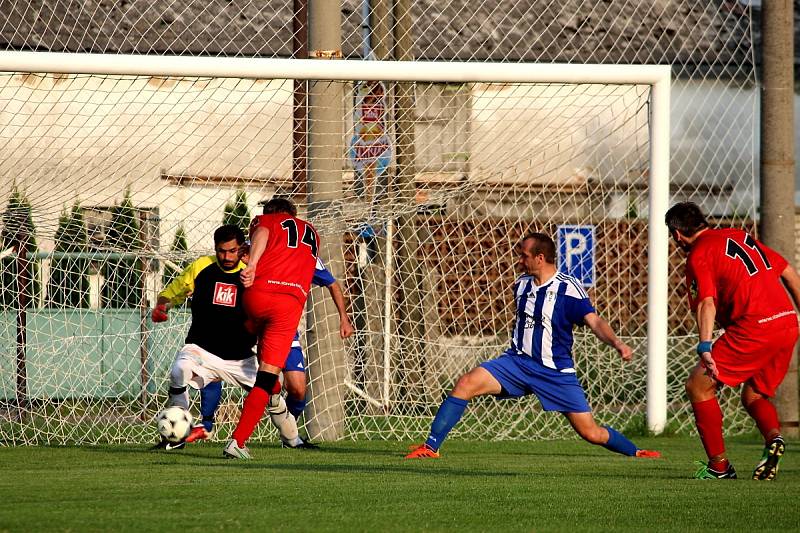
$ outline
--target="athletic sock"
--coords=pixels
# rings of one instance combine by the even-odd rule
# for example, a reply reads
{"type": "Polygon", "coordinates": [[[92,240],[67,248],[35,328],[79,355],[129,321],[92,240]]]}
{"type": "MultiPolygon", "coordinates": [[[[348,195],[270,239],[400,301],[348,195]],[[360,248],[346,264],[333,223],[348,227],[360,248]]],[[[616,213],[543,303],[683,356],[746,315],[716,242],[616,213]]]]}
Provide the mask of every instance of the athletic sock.
{"type": "Polygon", "coordinates": [[[222,381],[215,381],[209,383],[200,390],[200,411],[202,418],[202,423],[206,431],[211,432],[213,429],[215,414],[221,401],[222,393],[222,381]]]}
{"type": "Polygon", "coordinates": [[[169,391],[169,395],[168,406],[172,406],[176,405],[188,410],[189,408],[189,395],[187,390],[187,386],[192,374],[191,365],[186,359],[176,359],[170,370],[169,391]]]}
{"type": "Polygon", "coordinates": [[[189,410],[189,398],[188,391],[186,386],[180,387],[169,386],[169,397],[167,405],[171,407],[172,406],[178,406],[184,409],[189,410]]]}
{"type": "Polygon", "coordinates": [[[255,428],[263,416],[269,401],[270,394],[262,388],[256,386],[252,388],[245,399],[239,421],[231,437],[237,442],[238,447],[244,447],[246,441],[252,434],[255,428]]]}
{"type": "Polygon", "coordinates": [[[722,413],[716,397],[700,402],[692,403],[697,428],[706,453],[709,458],[716,457],[724,454],[725,450],[724,440],[722,432],[722,413]]]}
{"type": "Polygon", "coordinates": [[[636,445],[615,429],[609,426],[604,426],[608,432],[609,436],[608,441],[602,446],[609,450],[627,456],[635,456],[638,449],[636,445]]]}
{"type": "Polygon", "coordinates": [[[715,461],[709,460],[708,465],[709,468],[717,472],[723,472],[727,471],[730,463],[728,459],[724,457],[724,459],[715,461]]]}
{"type": "Polygon", "coordinates": [[[780,433],[780,425],[777,412],[774,406],[769,400],[763,398],[759,398],[744,407],[756,423],[759,430],[764,437],[765,442],[771,434],[780,433]]]}
{"type": "Polygon", "coordinates": [[[295,419],[299,418],[299,417],[303,412],[307,403],[305,398],[299,400],[294,398],[292,395],[287,395],[286,400],[287,407],[289,411],[295,419]]]}
{"type": "Polygon", "coordinates": [[[429,448],[435,451],[440,447],[453,427],[458,423],[468,405],[468,401],[450,396],[448,396],[441,405],[432,423],[430,433],[425,443],[429,448]]]}

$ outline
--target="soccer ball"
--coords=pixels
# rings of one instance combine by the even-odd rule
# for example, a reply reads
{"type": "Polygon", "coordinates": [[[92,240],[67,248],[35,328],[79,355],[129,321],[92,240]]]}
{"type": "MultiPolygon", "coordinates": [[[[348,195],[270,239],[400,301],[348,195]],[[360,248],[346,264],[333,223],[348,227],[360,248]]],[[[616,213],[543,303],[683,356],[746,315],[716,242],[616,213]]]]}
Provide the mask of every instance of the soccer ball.
{"type": "Polygon", "coordinates": [[[158,430],[161,436],[168,441],[172,443],[178,443],[183,441],[191,432],[193,418],[190,412],[179,406],[172,406],[161,411],[156,418],[158,430]]]}

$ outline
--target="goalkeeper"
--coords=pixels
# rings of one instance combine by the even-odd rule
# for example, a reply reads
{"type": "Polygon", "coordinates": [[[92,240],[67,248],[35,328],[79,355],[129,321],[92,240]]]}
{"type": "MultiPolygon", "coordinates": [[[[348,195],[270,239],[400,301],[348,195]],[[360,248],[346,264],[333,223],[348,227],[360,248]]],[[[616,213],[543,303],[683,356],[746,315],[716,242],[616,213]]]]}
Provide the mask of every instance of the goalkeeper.
{"type": "Polygon", "coordinates": [[[555,244],[551,238],[541,233],[530,233],[517,245],[518,265],[524,271],[513,287],[516,306],[516,320],[510,346],[500,357],[483,363],[462,376],[440,407],[434,419],[426,441],[405,457],[410,458],[439,458],[439,448],[450,431],[461,418],[470,400],[478,396],[493,395],[499,398],[514,398],[533,394],[537,396],[544,410],[561,412],[578,434],[586,441],[623,455],[639,457],[660,457],[658,452],[640,449],[623,435],[609,426],[600,427],[595,421],[576,373],[572,358],[573,326],[587,325],[599,340],[615,349],[623,360],[631,360],[632,349],[617,338],[610,326],[596,313],[587,294],[575,278],[557,271],[555,265],[555,244]]]}
{"type": "MultiPolygon", "coordinates": [[[[242,295],[244,288],[240,279],[240,272],[245,266],[240,259],[245,238],[242,230],[232,224],[218,227],[214,234],[215,255],[202,257],[193,262],[159,294],[156,307],[152,311],[152,322],[165,322],[170,308],[183,302],[191,295],[192,322],[183,347],[178,351],[170,373],[169,406],[177,405],[189,410],[188,386],[202,390],[209,384],[222,380],[237,384],[248,391],[254,384],[259,363],[252,351],[257,338],[244,328],[245,317],[242,305],[242,295]]],[[[296,420],[289,414],[284,399],[279,395],[272,395],[268,409],[272,422],[279,430],[282,441],[293,447],[304,444],[298,434],[296,420]]],[[[207,430],[201,425],[194,427],[187,441],[201,440],[209,436],[207,430]]],[[[170,450],[185,447],[185,442],[172,444],[163,440],[155,447],[170,450]]]]}

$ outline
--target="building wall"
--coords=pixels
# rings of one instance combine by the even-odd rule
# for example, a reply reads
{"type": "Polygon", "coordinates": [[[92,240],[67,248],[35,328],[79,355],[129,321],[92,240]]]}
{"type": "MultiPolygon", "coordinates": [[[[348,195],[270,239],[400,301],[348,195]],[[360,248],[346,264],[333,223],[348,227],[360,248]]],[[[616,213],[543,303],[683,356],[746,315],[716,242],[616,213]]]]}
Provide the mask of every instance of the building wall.
{"type": "MultiPolygon", "coordinates": [[[[209,234],[221,220],[223,207],[238,186],[248,190],[251,205],[291,181],[291,87],[287,81],[211,79],[189,80],[150,78],[28,75],[0,76],[0,140],[0,198],[5,198],[14,184],[24,190],[33,205],[39,248],[50,251],[60,211],[77,201],[86,206],[110,206],[119,202],[128,188],[135,206],[158,208],[159,251],[167,251],[179,224],[187,230],[191,250],[211,250],[209,234]],[[196,176],[228,179],[179,183],[164,176],[196,176]]],[[[485,205],[461,205],[459,209],[494,215],[492,205],[501,206],[506,216],[521,211],[511,204],[528,202],[508,187],[515,185],[523,189],[548,183],[596,187],[616,183],[624,189],[631,183],[644,183],[647,163],[647,93],[640,88],[476,85],[466,106],[452,109],[452,119],[442,119],[448,106],[442,104],[431,114],[431,104],[419,111],[422,120],[417,143],[443,138],[445,130],[460,138],[441,150],[463,158],[460,147],[467,138],[468,162],[456,166],[438,156],[443,170],[459,168],[439,179],[457,181],[463,189],[476,184],[496,184],[498,189],[487,191],[485,205]],[[457,127],[470,116],[470,127],[457,127]]],[[[711,83],[673,83],[672,152],[697,150],[694,168],[672,167],[673,183],[686,185],[687,195],[715,214],[733,211],[753,212],[753,173],[752,113],[728,111],[752,109],[753,91],[718,89],[711,83]],[[692,194],[698,175],[710,182],[730,185],[736,195],[715,196],[692,194]],[[719,169],[714,164],[718,147],[737,153],[736,163],[719,169]],[[684,117],[706,113],[706,129],[692,129],[684,117]]],[[[623,217],[629,200],[611,186],[606,196],[609,217],[623,217]]],[[[558,215],[560,197],[538,194],[537,203],[558,215]]],[[[636,210],[640,216],[647,216],[647,195],[636,190],[636,210]]],[[[346,140],[342,139],[342,169],[347,175],[346,140]]],[[[438,155],[416,150],[433,161],[438,155]]],[[[352,100],[343,90],[345,103],[352,100]]]]}

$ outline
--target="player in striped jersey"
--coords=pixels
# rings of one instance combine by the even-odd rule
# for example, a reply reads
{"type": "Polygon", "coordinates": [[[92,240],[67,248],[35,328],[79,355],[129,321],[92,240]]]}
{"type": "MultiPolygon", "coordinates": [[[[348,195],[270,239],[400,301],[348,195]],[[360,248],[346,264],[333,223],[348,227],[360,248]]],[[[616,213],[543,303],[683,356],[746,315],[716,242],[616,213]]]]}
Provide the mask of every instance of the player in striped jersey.
{"type": "Polygon", "coordinates": [[[608,324],[596,312],[580,283],[571,276],[557,272],[555,264],[555,244],[549,236],[539,233],[530,233],[517,245],[518,263],[523,272],[514,285],[516,319],[511,338],[511,345],[500,357],[483,363],[460,377],[454,388],[439,408],[426,441],[405,457],[410,458],[436,458],[440,447],[450,431],[460,419],[470,400],[478,396],[491,395],[501,398],[516,398],[535,393],[544,410],[561,412],[584,440],[624,455],[639,457],[660,457],[658,452],[640,449],[623,435],[609,426],[600,427],[595,421],[577,377],[572,358],[573,326],[587,325],[598,339],[617,350],[624,361],[632,359],[632,349],[619,339],[608,324]]]}

